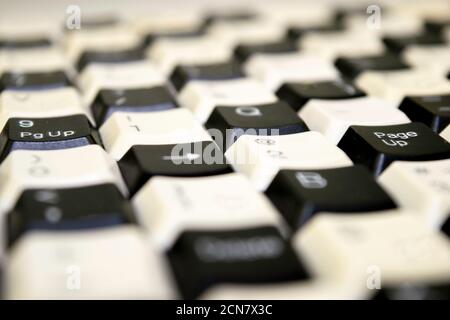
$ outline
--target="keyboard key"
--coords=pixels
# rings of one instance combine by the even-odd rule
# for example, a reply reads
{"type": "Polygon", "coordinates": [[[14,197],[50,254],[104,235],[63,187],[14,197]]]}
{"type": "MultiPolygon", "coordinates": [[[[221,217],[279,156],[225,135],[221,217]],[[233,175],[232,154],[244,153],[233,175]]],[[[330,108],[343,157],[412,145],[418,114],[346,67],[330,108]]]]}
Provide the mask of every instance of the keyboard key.
{"type": "Polygon", "coordinates": [[[277,101],[275,95],[255,80],[247,78],[241,78],[239,79],[216,81],[194,81],[186,85],[179,95],[179,101],[182,106],[191,110],[197,120],[203,123],[205,123],[216,106],[248,106],[273,103],[277,101]]]}
{"type": "Polygon", "coordinates": [[[89,145],[83,147],[48,151],[38,150],[17,150],[9,154],[0,167],[0,175],[2,178],[2,183],[0,186],[0,212],[4,212],[12,208],[15,204],[22,191],[28,189],[45,189],[74,188],[98,184],[111,183],[115,184],[126,197],[127,191],[122,179],[119,169],[115,161],[109,157],[105,151],[98,145],[89,145]]]}
{"type": "Polygon", "coordinates": [[[373,299],[378,300],[444,300],[448,300],[450,296],[450,284],[444,280],[441,284],[432,282],[428,284],[419,284],[403,283],[399,285],[395,286],[390,286],[386,288],[382,288],[377,291],[373,299]]]}
{"type": "Polygon", "coordinates": [[[54,72],[38,73],[22,73],[18,72],[14,73],[7,72],[2,75],[0,79],[0,92],[3,90],[23,90],[21,89],[30,90],[37,90],[58,88],[60,87],[69,86],[70,84],[68,79],[64,72],[60,71],[52,71],[54,72]]]}
{"type": "Polygon", "coordinates": [[[356,78],[360,74],[365,71],[373,70],[374,71],[387,71],[408,69],[410,67],[402,61],[398,56],[391,54],[384,54],[380,55],[371,56],[348,58],[350,57],[341,57],[337,58],[335,64],[337,68],[341,73],[350,78],[356,78]]]}
{"type": "Polygon", "coordinates": [[[50,150],[77,147],[92,144],[101,144],[99,133],[92,128],[87,118],[83,115],[75,115],[71,116],[52,118],[10,118],[2,132],[0,148],[1,155],[1,159],[4,159],[8,153],[17,150],[50,150]]]}
{"type": "Polygon", "coordinates": [[[159,86],[158,87],[148,88],[124,89],[105,89],[101,90],[91,106],[92,113],[97,124],[99,126],[115,112],[147,112],[167,110],[177,108],[178,106],[174,96],[167,87],[159,86]]]}
{"type": "Polygon", "coordinates": [[[277,102],[272,104],[240,107],[216,107],[209,118],[205,125],[211,135],[214,132],[220,133],[220,137],[222,141],[224,149],[229,147],[233,143],[243,134],[258,135],[265,135],[263,136],[291,134],[308,131],[308,129],[292,109],[288,105],[283,102],[277,102]]]}
{"type": "Polygon", "coordinates": [[[137,228],[130,227],[111,228],[93,231],[55,233],[47,232],[35,232],[27,235],[13,247],[8,264],[6,278],[9,284],[6,294],[7,299],[172,299],[177,297],[165,268],[163,257],[148,246],[143,236],[137,228]],[[34,265],[30,270],[29,265],[34,265]]]}
{"type": "Polygon", "coordinates": [[[361,97],[361,98],[334,100],[311,100],[300,110],[299,114],[300,118],[304,121],[310,130],[322,133],[327,139],[335,144],[339,142],[349,127],[353,125],[370,126],[390,125],[406,123],[410,122],[407,116],[392,103],[377,98],[369,97],[361,97]]]}
{"type": "Polygon", "coordinates": [[[258,17],[254,12],[248,11],[230,11],[232,12],[221,13],[217,12],[213,12],[206,14],[203,27],[205,28],[215,23],[222,22],[227,22],[225,23],[233,24],[237,22],[250,21],[258,17]]]}
{"type": "Polygon", "coordinates": [[[102,228],[116,226],[134,222],[134,214],[130,206],[114,184],[104,184],[100,185],[73,188],[57,189],[34,189],[24,191],[18,201],[15,207],[7,216],[8,226],[9,245],[12,245],[15,241],[28,232],[39,230],[46,231],[70,231],[102,228]]]}
{"type": "Polygon", "coordinates": [[[185,65],[177,66],[174,71],[170,77],[170,81],[174,86],[177,91],[179,91],[190,81],[196,80],[209,81],[235,79],[243,77],[244,75],[240,69],[240,66],[234,61],[232,60],[227,62],[205,65],[185,65]]]}
{"type": "Polygon", "coordinates": [[[430,129],[421,123],[414,122],[414,123],[386,126],[351,126],[340,141],[338,147],[346,152],[353,162],[366,165],[375,175],[379,175],[391,162],[400,160],[411,161],[419,161],[444,159],[450,157],[450,144],[440,137],[430,129]]]}
{"type": "Polygon", "coordinates": [[[77,115],[83,115],[89,118],[90,116],[83,107],[81,100],[76,90],[70,87],[64,87],[51,90],[23,90],[19,91],[13,90],[4,90],[0,96],[0,128],[4,128],[9,119],[14,118],[53,118],[77,115]]]}
{"type": "Polygon", "coordinates": [[[183,233],[169,253],[169,258],[174,274],[183,297],[187,299],[195,299],[210,288],[225,283],[258,284],[308,280],[310,276],[288,242],[284,240],[276,229],[271,227],[244,230],[188,232],[183,233]]]}
{"type": "Polygon", "coordinates": [[[275,91],[285,82],[320,81],[334,80],[338,79],[338,72],[334,67],[331,62],[313,55],[301,54],[279,54],[277,55],[256,55],[250,58],[244,65],[244,70],[246,74],[258,80],[271,90],[275,91]]]}
{"type": "Polygon", "coordinates": [[[325,277],[359,288],[361,293],[366,293],[366,297],[372,296],[376,291],[376,283],[371,282],[377,275],[381,277],[381,287],[385,288],[402,283],[420,284],[429,282],[436,283],[448,281],[450,274],[450,257],[449,242],[442,236],[429,228],[415,218],[412,212],[392,210],[369,214],[363,212],[345,215],[322,213],[317,215],[299,231],[294,239],[294,247],[302,253],[304,260],[318,276],[325,277]],[[323,253],[320,257],[316,256],[318,252],[323,253]],[[337,269],[331,266],[340,266],[337,269]]]}
{"type": "Polygon", "coordinates": [[[300,169],[305,170],[335,168],[352,165],[351,160],[346,156],[344,152],[325,139],[319,132],[305,132],[294,134],[275,136],[256,136],[242,135],[227,151],[225,155],[236,171],[244,173],[258,190],[265,190],[280,169],[300,169]]]}
{"type": "Polygon", "coordinates": [[[281,170],[274,179],[265,193],[282,215],[293,230],[301,227],[318,212],[337,212],[341,214],[356,212],[368,212],[396,208],[395,204],[381,187],[376,183],[371,174],[364,166],[355,166],[332,169],[303,171],[299,170],[281,170]]]}
{"type": "Polygon", "coordinates": [[[1,39],[0,37],[0,49],[4,50],[6,49],[10,50],[25,49],[32,49],[37,48],[48,47],[52,45],[51,39],[45,38],[23,39],[14,40],[10,39],[1,39]]]}
{"type": "Polygon", "coordinates": [[[445,30],[445,28],[449,27],[450,25],[450,19],[448,19],[448,20],[444,18],[445,19],[430,19],[426,21],[425,22],[425,26],[426,30],[430,32],[430,33],[439,34],[445,30]]]}
{"type": "Polygon", "coordinates": [[[442,131],[440,135],[446,140],[450,143],[450,125],[448,126],[447,127],[447,128],[442,131]]]}
{"type": "Polygon", "coordinates": [[[119,112],[113,114],[100,128],[100,132],[104,146],[107,151],[114,159],[119,160],[133,145],[160,145],[169,144],[188,143],[200,141],[210,141],[211,138],[207,131],[198,123],[190,112],[183,108],[178,108],[171,110],[147,113],[119,112]]]}
{"type": "Polygon", "coordinates": [[[389,50],[397,53],[400,52],[410,45],[418,45],[422,46],[435,45],[441,45],[445,44],[443,37],[440,35],[432,33],[424,33],[419,35],[414,36],[398,37],[383,37],[383,41],[389,50]]]}
{"type": "Polygon", "coordinates": [[[276,93],[279,98],[288,103],[297,112],[309,99],[322,99],[326,100],[345,99],[360,97],[366,94],[347,81],[337,79],[333,81],[307,82],[289,82],[284,84],[278,89],[276,93]]]}
{"type": "Polygon", "coordinates": [[[123,63],[139,61],[144,59],[144,52],[141,46],[137,46],[139,47],[118,51],[112,51],[108,52],[102,51],[93,51],[89,50],[82,53],[77,63],[77,68],[80,73],[87,65],[95,63],[106,63],[110,64],[117,63],[123,63]]]}
{"type": "Polygon", "coordinates": [[[344,24],[338,19],[331,19],[328,23],[324,24],[308,26],[292,26],[288,29],[287,34],[288,38],[298,42],[299,39],[308,34],[325,34],[330,33],[341,32],[345,30],[344,24]]]}
{"type": "Polygon", "coordinates": [[[413,45],[405,49],[402,54],[403,60],[407,62],[409,65],[430,70],[430,68],[433,72],[445,74],[450,70],[450,62],[447,58],[450,54],[450,45],[423,46],[417,45],[413,45]]]}
{"type": "Polygon", "coordinates": [[[356,80],[356,84],[369,95],[375,96],[395,102],[399,105],[405,96],[445,95],[450,93],[450,82],[441,75],[432,73],[428,70],[416,69],[405,71],[373,72],[366,72],[360,75],[356,80]]]}
{"type": "Polygon", "coordinates": [[[441,132],[446,126],[450,124],[450,93],[446,95],[424,96],[413,96],[405,98],[400,105],[399,109],[403,111],[412,121],[422,122],[436,132],[441,132]]]}
{"type": "Polygon", "coordinates": [[[410,162],[402,161],[396,161],[389,166],[380,176],[378,180],[381,185],[389,192],[399,205],[410,210],[414,210],[423,221],[434,228],[442,224],[450,212],[450,159],[444,160],[410,162]]]}
{"type": "Polygon", "coordinates": [[[217,145],[211,141],[205,141],[183,144],[159,145],[133,145],[119,162],[120,167],[125,181],[131,194],[137,192],[151,177],[160,176],[195,177],[222,174],[232,172],[231,167],[227,164],[221,151],[217,145]]]}
{"type": "Polygon", "coordinates": [[[238,230],[247,228],[271,226],[284,230],[281,224],[281,217],[265,197],[253,189],[248,180],[240,174],[236,173],[215,176],[188,178],[162,177],[154,177],[147,182],[132,199],[133,207],[135,208],[138,220],[148,231],[149,235],[159,249],[164,250],[169,250],[183,232],[194,231],[205,231],[238,230]]]}
{"type": "Polygon", "coordinates": [[[261,43],[262,44],[241,44],[237,46],[234,52],[234,55],[237,60],[242,63],[246,61],[250,56],[257,54],[273,54],[292,53],[298,50],[294,42],[287,40],[281,40],[281,41],[261,43]]]}

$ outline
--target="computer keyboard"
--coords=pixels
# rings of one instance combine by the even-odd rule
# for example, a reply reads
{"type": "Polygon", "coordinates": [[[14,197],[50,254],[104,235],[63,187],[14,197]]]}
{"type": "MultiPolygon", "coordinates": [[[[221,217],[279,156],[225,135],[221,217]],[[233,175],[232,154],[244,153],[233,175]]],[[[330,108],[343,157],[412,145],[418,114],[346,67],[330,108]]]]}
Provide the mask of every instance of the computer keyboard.
{"type": "Polygon", "coordinates": [[[0,3],[0,267],[2,299],[450,299],[450,0],[382,1],[245,1],[216,4],[200,1],[131,1],[52,1],[0,3]]]}

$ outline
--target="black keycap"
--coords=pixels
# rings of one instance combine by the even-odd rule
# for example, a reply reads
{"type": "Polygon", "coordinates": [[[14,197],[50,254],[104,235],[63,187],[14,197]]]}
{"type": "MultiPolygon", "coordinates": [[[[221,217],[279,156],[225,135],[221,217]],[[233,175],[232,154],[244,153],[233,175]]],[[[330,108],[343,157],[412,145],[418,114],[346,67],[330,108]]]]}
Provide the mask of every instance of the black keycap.
{"type": "Polygon", "coordinates": [[[385,126],[351,126],[344,135],[338,145],[338,147],[345,151],[354,163],[364,164],[377,175],[381,173],[390,163],[397,160],[412,161],[422,161],[444,159],[450,157],[450,144],[422,123],[414,122],[406,124],[385,126]]]}
{"type": "Polygon", "coordinates": [[[228,23],[237,22],[241,22],[251,20],[256,18],[257,16],[258,15],[253,12],[247,11],[239,11],[239,12],[217,13],[212,13],[208,14],[205,16],[205,20],[203,24],[203,28],[205,28],[209,27],[212,23],[219,22],[230,22],[228,23]]]}
{"type": "Polygon", "coordinates": [[[109,227],[134,222],[134,215],[130,204],[122,195],[114,184],[104,184],[99,185],[62,189],[34,189],[24,191],[20,197],[14,209],[7,215],[9,243],[10,245],[26,232],[36,230],[59,231],[79,230],[88,229],[109,227]]]}
{"type": "Polygon", "coordinates": [[[410,67],[402,61],[397,55],[389,54],[374,56],[370,56],[355,58],[339,58],[335,61],[335,65],[342,74],[349,78],[354,78],[364,71],[391,71],[407,69],[410,67]]]}
{"type": "Polygon", "coordinates": [[[406,283],[395,286],[384,286],[379,290],[373,290],[375,294],[373,297],[374,300],[450,300],[450,284],[448,281],[447,283],[423,284],[418,284],[406,283]]]}
{"type": "Polygon", "coordinates": [[[66,75],[63,71],[51,71],[53,72],[32,73],[4,72],[0,79],[0,91],[8,89],[13,89],[17,90],[21,89],[34,90],[48,89],[60,87],[69,86],[70,83],[66,75]]]}
{"type": "Polygon", "coordinates": [[[140,60],[144,59],[144,52],[141,46],[131,49],[116,51],[86,51],[82,53],[78,61],[77,66],[78,71],[80,72],[88,65],[92,63],[116,63],[131,62],[140,60]]]}
{"type": "Polygon", "coordinates": [[[174,70],[170,77],[171,84],[173,84],[177,91],[180,91],[189,81],[194,80],[222,80],[239,78],[244,76],[241,70],[239,65],[234,61],[220,63],[204,65],[185,65],[177,66],[174,70]]]}
{"type": "Polygon", "coordinates": [[[168,256],[177,282],[183,297],[189,299],[196,298],[209,288],[221,284],[265,284],[304,280],[311,278],[288,242],[282,239],[278,231],[272,227],[262,227],[252,229],[225,231],[200,231],[184,232],[177,241],[173,248],[169,251],[168,256]]]}
{"type": "Polygon", "coordinates": [[[7,39],[0,39],[0,49],[31,49],[43,47],[47,47],[52,45],[52,42],[47,38],[36,38],[34,39],[13,40],[7,39]]]}
{"type": "Polygon", "coordinates": [[[154,43],[155,40],[163,38],[172,39],[177,39],[192,38],[201,36],[205,34],[204,30],[202,30],[200,26],[198,29],[194,29],[181,31],[171,32],[154,32],[147,34],[144,38],[144,42],[145,46],[149,46],[154,43]]]}
{"type": "Polygon", "coordinates": [[[361,212],[366,212],[396,208],[395,204],[374,179],[370,171],[363,166],[356,166],[332,169],[316,170],[281,170],[276,176],[266,191],[266,194],[294,231],[301,227],[317,212],[338,212],[342,213],[361,212]]]}
{"type": "Polygon", "coordinates": [[[227,164],[222,152],[214,142],[208,141],[171,145],[136,145],[131,148],[118,163],[126,184],[131,194],[134,194],[147,180],[156,175],[165,176],[190,177],[214,175],[228,173],[232,172],[231,167],[227,164]]]}
{"type": "Polygon", "coordinates": [[[96,122],[99,127],[109,116],[118,111],[131,112],[144,112],[159,111],[171,109],[178,107],[174,96],[169,89],[163,86],[156,86],[158,87],[146,88],[124,89],[104,89],[100,90],[91,107],[92,113],[96,122]]]}
{"type": "Polygon", "coordinates": [[[335,81],[309,82],[295,82],[283,84],[277,91],[276,94],[280,100],[282,100],[289,104],[295,111],[299,111],[304,104],[310,99],[346,99],[360,97],[364,96],[366,94],[346,80],[337,80],[335,81]]]}
{"type": "Polygon", "coordinates": [[[439,20],[441,21],[435,20],[431,20],[425,21],[425,28],[428,32],[436,34],[441,34],[441,33],[445,28],[450,27],[450,19],[448,20],[439,20]]]}
{"type": "Polygon", "coordinates": [[[91,144],[101,144],[98,132],[93,129],[85,115],[74,115],[72,116],[50,118],[10,118],[4,128],[0,137],[0,160],[3,160],[9,152],[16,150],[47,150],[71,148],[91,144]]]}
{"type": "Polygon", "coordinates": [[[344,21],[340,15],[341,14],[337,14],[331,21],[326,24],[314,26],[302,27],[295,27],[295,26],[288,28],[287,33],[287,37],[292,40],[297,41],[303,36],[309,33],[333,33],[346,30],[344,21]]]}
{"type": "Polygon", "coordinates": [[[294,52],[298,50],[294,42],[290,40],[283,40],[281,41],[268,43],[258,44],[242,44],[237,46],[234,52],[234,55],[237,60],[242,63],[246,60],[252,55],[259,53],[267,53],[271,54],[280,53],[285,53],[294,52]]]}
{"type": "Polygon", "coordinates": [[[449,216],[442,226],[441,230],[450,240],[450,216],[449,216]]]}
{"type": "Polygon", "coordinates": [[[450,95],[442,95],[436,96],[421,96],[405,97],[399,108],[402,111],[413,121],[422,122],[436,132],[440,132],[450,124],[450,95]]]}
{"type": "Polygon", "coordinates": [[[396,53],[399,53],[407,47],[413,45],[427,46],[428,45],[445,45],[445,41],[441,35],[433,33],[425,33],[418,35],[414,36],[398,37],[384,37],[383,40],[384,43],[388,49],[396,53]]]}
{"type": "Polygon", "coordinates": [[[238,139],[242,134],[259,135],[280,135],[296,133],[308,131],[308,128],[298,116],[286,103],[280,101],[272,104],[251,106],[233,107],[216,107],[213,111],[206,123],[205,126],[215,138],[214,130],[218,130],[221,134],[220,137],[224,138],[228,147],[238,139]]]}

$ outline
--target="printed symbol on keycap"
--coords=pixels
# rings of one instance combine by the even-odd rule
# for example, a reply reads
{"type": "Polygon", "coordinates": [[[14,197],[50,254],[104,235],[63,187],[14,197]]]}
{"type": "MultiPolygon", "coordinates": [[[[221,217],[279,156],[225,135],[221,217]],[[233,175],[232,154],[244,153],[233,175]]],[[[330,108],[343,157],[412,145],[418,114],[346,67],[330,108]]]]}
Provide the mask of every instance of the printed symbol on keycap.
{"type": "Polygon", "coordinates": [[[429,173],[428,169],[424,167],[417,167],[414,169],[415,173],[420,174],[421,174],[425,175],[429,173]]]}
{"type": "Polygon", "coordinates": [[[19,93],[15,93],[13,96],[16,100],[20,101],[24,101],[28,99],[29,98],[29,94],[28,93],[18,92],[19,93]]]}
{"type": "Polygon", "coordinates": [[[57,223],[61,220],[62,216],[62,214],[61,210],[57,207],[47,207],[45,211],[45,218],[48,222],[53,223],[57,223]]]}
{"type": "Polygon", "coordinates": [[[418,236],[415,238],[409,238],[406,240],[400,240],[393,244],[394,250],[397,251],[398,255],[402,257],[407,261],[412,262],[416,262],[428,260],[433,260],[434,245],[434,241],[427,236],[418,236]]]}
{"type": "Polygon", "coordinates": [[[28,171],[31,176],[37,177],[41,177],[45,176],[49,174],[49,169],[45,167],[41,166],[37,166],[29,169],[28,171]]]}
{"type": "Polygon", "coordinates": [[[441,112],[450,112],[450,106],[441,106],[443,107],[439,107],[438,111],[441,112]]]}
{"type": "Polygon", "coordinates": [[[71,265],[66,268],[67,279],[66,280],[66,286],[68,290],[80,290],[81,288],[81,269],[79,266],[71,265]]]}
{"type": "Polygon", "coordinates": [[[431,181],[430,186],[434,188],[436,190],[440,192],[446,192],[450,193],[450,186],[447,182],[443,181],[435,180],[433,181],[431,181]]]}
{"type": "Polygon", "coordinates": [[[366,270],[367,276],[368,274],[367,278],[366,285],[369,290],[372,290],[377,289],[377,290],[381,289],[381,270],[379,266],[375,265],[369,265],[366,270]]]}
{"type": "Polygon", "coordinates": [[[287,159],[287,158],[282,151],[276,150],[267,150],[267,153],[270,157],[275,158],[283,159],[287,159]]]}
{"type": "Polygon", "coordinates": [[[421,98],[423,100],[421,101],[428,102],[438,102],[442,100],[441,96],[425,96],[421,98]]]}
{"type": "Polygon", "coordinates": [[[322,189],[326,187],[327,185],[327,180],[324,178],[319,174],[315,172],[296,172],[296,177],[300,183],[304,188],[311,189],[322,189]]]}
{"type": "Polygon", "coordinates": [[[241,209],[246,206],[247,206],[248,202],[247,200],[243,198],[238,195],[217,195],[215,198],[214,202],[224,209],[229,210],[234,210],[241,209]]]}
{"type": "Polygon", "coordinates": [[[43,190],[35,193],[34,196],[35,200],[36,200],[40,202],[54,204],[58,203],[59,199],[58,193],[54,191],[50,190],[43,190]]]}
{"type": "Polygon", "coordinates": [[[255,142],[259,144],[268,145],[272,145],[276,144],[276,141],[272,139],[271,139],[257,138],[259,139],[255,139],[255,142]]]}
{"type": "Polygon", "coordinates": [[[123,96],[119,97],[119,98],[115,100],[115,104],[120,106],[121,105],[125,104],[125,103],[127,100],[125,96],[123,96]]]}
{"type": "Polygon", "coordinates": [[[22,86],[25,82],[26,79],[24,75],[22,74],[13,74],[12,77],[12,79],[15,85],[18,86],[22,86]]]}
{"type": "Polygon", "coordinates": [[[363,241],[364,239],[364,235],[363,230],[357,228],[353,226],[348,225],[344,225],[339,227],[337,231],[343,236],[348,239],[348,240],[353,242],[358,241],[363,241]]]}
{"type": "Polygon", "coordinates": [[[262,116],[262,114],[260,110],[258,108],[254,107],[238,107],[240,108],[236,108],[235,111],[236,113],[242,116],[262,116]]]}
{"type": "Polygon", "coordinates": [[[201,155],[198,154],[188,153],[184,155],[175,155],[163,156],[162,159],[164,160],[177,161],[187,160],[191,161],[199,158],[201,155]]]}

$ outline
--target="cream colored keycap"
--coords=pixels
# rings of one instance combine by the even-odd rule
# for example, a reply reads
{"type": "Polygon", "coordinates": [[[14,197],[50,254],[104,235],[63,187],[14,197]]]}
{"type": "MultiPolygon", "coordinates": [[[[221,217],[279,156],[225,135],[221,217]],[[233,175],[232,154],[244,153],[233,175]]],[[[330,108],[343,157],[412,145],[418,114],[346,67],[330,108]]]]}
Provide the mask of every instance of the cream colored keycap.
{"type": "Polygon", "coordinates": [[[381,39],[368,31],[362,32],[350,32],[320,33],[315,33],[307,34],[299,39],[299,46],[301,50],[304,50],[308,53],[316,55],[332,61],[339,57],[357,57],[364,56],[379,55],[383,53],[385,49],[381,39]]]}
{"type": "Polygon", "coordinates": [[[114,159],[119,160],[134,145],[153,145],[170,144],[187,143],[199,141],[209,141],[211,138],[207,131],[198,123],[189,110],[179,108],[179,109],[145,113],[121,112],[116,112],[100,127],[100,132],[105,149],[114,159]]]}
{"type": "Polygon", "coordinates": [[[236,171],[244,173],[258,190],[265,190],[280,169],[321,169],[351,166],[352,162],[344,152],[330,142],[321,133],[309,131],[309,132],[285,135],[259,136],[243,135],[226,151],[225,155],[236,171]]]}
{"type": "Polygon", "coordinates": [[[450,243],[444,235],[431,229],[415,217],[413,212],[405,212],[397,210],[390,210],[381,212],[345,214],[333,213],[321,213],[317,215],[298,232],[294,238],[294,245],[297,249],[323,279],[346,282],[369,291],[379,278],[381,287],[398,284],[404,282],[429,283],[447,281],[450,277],[450,243]]]}
{"type": "Polygon", "coordinates": [[[369,95],[379,97],[393,102],[398,105],[404,97],[410,95],[414,96],[429,95],[442,95],[450,93],[450,82],[442,75],[434,73],[429,70],[415,69],[409,69],[411,70],[378,72],[374,71],[363,72],[356,80],[356,84],[369,95]]]}
{"type": "Polygon", "coordinates": [[[425,222],[434,227],[438,227],[443,223],[450,212],[450,159],[445,160],[412,162],[397,161],[390,165],[380,176],[378,180],[381,185],[388,191],[400,206],[416,211],[425,222]]]}
{"type": "Polygon", "coordinates": [[[0,167],[0,179],[2,182],[0,185],[0,214],[12,208],[23,190],[37,188],[64,188],[79,187],[98,184],[109,183],[113,183],[117,185],[124,195],[127,195],[127,190],[125,186],[116,163],[99,145],[90,145],[86,146],[59,150],[34,151],[26,150],[17,150],[9,154],[0,167]]]}
{"type": "Polygon", "coordinates": [[[232,48],[222,44],[212,37],[210,36],[202,36],[200,37],[181,38],[173,39],[163,38],[155,41],[146,52],[147,57],[159,67],[164,74],[169,77],[175,66],[182,64],[212,64],[226,61],[232,57],[232,48]]]}
{"type": "Polygon", "coordinates": [[[191,81],[185,86],[179,95],[179,101],[182,106],[187,108],[192,111],[197,120],[203,123],[206,122],[213,110],[217,106],[240,106],[264,104],[268,104],[277,101],[276,96],[269,90],[253,79],[247,78],[239,78],[239,79],[216,81],[191,81]]]}
{"type": "Polygon", "coordinates": [[[337,144],[350,126],[355,125],[373,126],[401,124],[410,122],[409,118],[392,103],[381,99],[369,97],[363,97],[359,98],[338,100],[325,100],[313,99],[307,102],[298,113],[300,117],[306,124],[310,130],[317,131],[323,134],[332,143],[337,144]]]}
{"type": "Polygon", "coordinates": [[[434,72],[443,74],[445,76],[450,68],[450,59],[447,58],[450,57],[450,45],[422,46],[416,45],[418,46],[408,46],[403,53],[403,57],[406,62],[410,65],[418,68],[422,68],[426,70],[431,70],[434,72]]]}
{"type": "Polygon", "coordinates": [[[172,281],[167,271],[168,266],[162,255],[158,253],[146,243],[145,239],[137,227],[131,226],[123,226],[92,231],[60,233],[46,232],[31,232],[26,235],[12,248],[7,266],[6,275],[7,286],[6,295],[8,299],[172,299],[176,297],[172,281]]]}
{"type": "Polygon", "coordinates": [[[91,114],[84,109],[82,105],[81,99],[77,91],[71,87],[65,87],[48,90],[9,90],[3,91],[0,97],[0,128],[4,127],[8,119],[15,117],[39,118],[58,117],[79,114],[84,114],[93,122],[91,114]]]}
{"type": "Polygon", "coordinates": [[[100,90],[105,89],[117,89],[140,88],[146,88],[161,85],[165,82],[165,79],[158,69],[148,61],[143,61],[115,64],[90,64],[85,68],[79,77],[79,85],[83,92],[83,100],[85,106],[90,106],[93,101],[100,90]]]}
{"type": "Polygon", "coordinates": [[[450,143],[450,125],[448,125],[441,133],[440,135],[450,143]]]}
{"type": "Polygon", "coordinates": [[[198,30],[203,22],[201,14],[196,11],[186,11],[188,10],[176,11],[163,11],[153,15],[151,19],[149,19],[147,14],[139,16],[132,21],[133,27],[139,35],[144,36],[153,33],[159,34],[170,33],[177,33],[190,32],[198,30]]]}
{"type": "Polygon", "coordinates": [[[237,229],[258,226],[270,226],[281,227],[281,217],[264,196],[253,189],[250,183],[243,175],[236,173],[206,177],[185,178],[163,177],[155,177],[149,180],[131,200],[137,213],[139,221],[148,230],[149,235],[161,250],[169,250],[178,237],[183,231],[196,230],[222,230],[237,229]]]}
{"type": "Polygon", "coordinates": [[[2,8],[2,16],[0,20],[0,38],[7,40],[20,41],[25,41],[45,38],[51,41],[57,41],[61,35],[61,29],[58,21],[47,19],[43,19],[42,16],[38,17],[25,14],[24,10],[19,14],[7,14],[5,8],[2,8]]]}
{"type": "Polygon", "coordinates": [[[246,74],[256,79],[264,84],[268,88],[273,91],[277,90],[284,82],[303,81],[317,81],[334,80],[339,78],[339,73],[331,62],[317,56],[309,54],[290,53],[288,54],[266,55],[265,54],[252,56],[245,64],[243,68],[246,74]]]}

